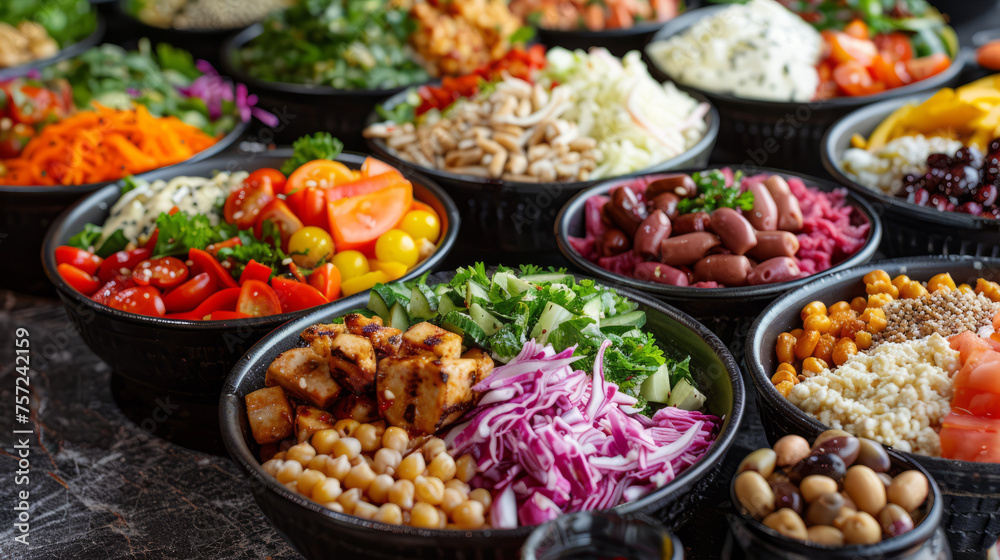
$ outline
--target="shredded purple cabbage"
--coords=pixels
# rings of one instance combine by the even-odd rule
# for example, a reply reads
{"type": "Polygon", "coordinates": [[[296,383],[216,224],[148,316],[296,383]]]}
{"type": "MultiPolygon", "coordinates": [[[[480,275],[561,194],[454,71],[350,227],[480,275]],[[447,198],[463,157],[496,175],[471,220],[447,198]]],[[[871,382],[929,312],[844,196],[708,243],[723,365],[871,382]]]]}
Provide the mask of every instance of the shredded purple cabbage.
{"type": "Polygon", "coordinates": [[[557,354],[551,345],[542,347],[529,340],[518,356],[506,365],[497,368],[473,389],[485,393],[468,420],[451,429],[444,439],[456,455],[471,453],[480,469],[472,484],[491,489],[495,497],[491,507],[492,525],[497,528],[512,528],[521,525],[537,525],[565,513],[595,509],[607,509],[638,498],[670,482],[702,456],[714,440],[722,420],[716,416],[669,407],[660,409],[650,418],[634,413],[635,398],[618,391],[617,385],[604,380],[603,353],[611,341],[604,341],[596,357],[593,376],[572,368],[574,347],[557,354]]]}

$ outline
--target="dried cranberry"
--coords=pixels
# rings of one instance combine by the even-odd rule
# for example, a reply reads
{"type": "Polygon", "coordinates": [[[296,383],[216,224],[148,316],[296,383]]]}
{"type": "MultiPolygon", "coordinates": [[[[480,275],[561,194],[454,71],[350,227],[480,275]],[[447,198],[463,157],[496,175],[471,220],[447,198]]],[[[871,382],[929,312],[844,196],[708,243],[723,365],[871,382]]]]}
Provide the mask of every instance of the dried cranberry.
{"type": "Polygon", "coordinates": [[[986,184],[979,187],[974,194],[974,201],[985,207],[989,207],[993,206],[997,199],[998,190],[996,186],[992,184],[986,184]]]}
{"type": "Polygon", "coordinates": [[[954,163],[952,157],[946,154],[940,153],[931,153],[927,159],[927,164],[932,168],[944,168],[951,167],[954,163]]]}
{"type": "Polygon", "coordinates": [[[925,189],[921,188],[916,190],[913,194],[911,202],[920,206],[925,206],[928,202],[930,196],[929,192],[925,189]]]}
{"type": "Polygon", "coordinates": [[[981,214],[983,209],[980,205],[975,202],[969,201],[957,207],[956,211],[973,215],[977,215],[981,214]]]}

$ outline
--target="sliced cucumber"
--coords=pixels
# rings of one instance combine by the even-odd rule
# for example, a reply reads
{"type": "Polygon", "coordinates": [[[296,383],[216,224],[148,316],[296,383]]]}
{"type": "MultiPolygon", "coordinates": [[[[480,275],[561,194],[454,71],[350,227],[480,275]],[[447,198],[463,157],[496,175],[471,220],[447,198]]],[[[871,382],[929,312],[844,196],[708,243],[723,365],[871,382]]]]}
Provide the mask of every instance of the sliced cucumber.
{"type": "Polygon", "coordinates": [[[411,295],[411,290],[405,286],[402,282],[392,282],[386,286],[395,294],[395,301],[398,301],[405,306],[409,302],[411,295]]]}
{"type": "Polygon", "coordinates": [[[685,410],[699,410],[704,404],[707,398],[697,388],[693,386],[687,378],[680,380],[673,389],[667,402],[668,406],[673,406],[685,410]]]}
{"type": "Polygon", "coordinates": [[[489,294],[485,287],[471,280],[467,283],[466,290],[465,304],[467,308],[477,301],[481,300],[485,302],[489,302],[489,294]]]}
{"type": "Polygon", "coordinates": [[[509,273],[501,273],[506,275],[506,288],[508,292],[513,295],[516,294],[520,294],[532,288],[531,284],[530,284],[523,279],[515,276],[509,273]]]}
{"type": "Polygon", "coordinates": [[[575,282],[574,278],[571,274],[561,273],[543,273],[543,274],[524,275],[520,279],[526,282],[534,284],[550,283],[571,284],[575,282]]]}
{"type": "Polygon", "coordinates": [[[564,322],[573,319],[574,315],[569,311],[562,307],[550,301],[545,306],[535,326],[530,333],[530,337],[534,339],[539,345],[545,345],[551,332],[558,328],[564,322]]]}
{"type": "Polygon", "coordinates": [[[455,305],[464,305],[465,297],[465,292],[464,288],[461,292],[457,291],[446,284],[439,284],[434,287],[434,293],[439,296],[439,300],[450,299],[455,305]]]}
{"type": "MultiPolygon", "coordinates": [[[[453,311],[466,312],[464,305],[456,304],[451,298],[444,296],[439,299],[438,314],[443,317],[453,311]]],[[[461,303],[464,304],[464,299],[461,303]]]]}
{"type": "Polygon", "coordinates": [[[487,336],[481,327],[467,314],[457,311],[452,311],[443,317],[441,324],[442,328],[463,336],[463,344],[467,346],[484,346],[487,336]]]}
{"type": "Polygon", "coordinates": [[[432,289],[422,283],[412,287],[410,300],[407,306],[407,310],[410,317],[414,319],[432,319],[438,315],[439,297],[432,289]]]}
{"type": "Polygon", "coordinates": [[[663,403],[667,403],[670,395],[670,367],[665,364],[645,380],[640,387],[640,395],[650,402],[663,403]]]}
{"type": "Polygon", "coordinates": [[[368,308],[381,318],[384,323],[388,323],[390,318],[390,311],[392,307],[396,302],[395,293],[384,284],[376,284],[371,290],[368,304],[368,308]]]}
{"type": "Polygon", "coordinates": [[[493,335],[503,324],[498,319],[488,312],[478,303],[473,303],[469,309],[469,315],[482,329],[487,336],[493,335]]]}
{"type": "Polygon", "coordinates": [[[637,310],[605,318],[600,320],[600,327],[613,326],[627,326],[642,327],[646,321],[646,316],[644,312],[637,310]]]}
{"type": "Polygon", "coordinates": [[[598,296],[585,303],[582,309],[583,316],[584,315],[591,318],[600,323],[603,309],[603,303],[601,297],[598,296]]]}
{"type": "Polygon", "coordinates": [[[393,306],[390,313],[390,318],[389,325],[393,328],[398,329],[401,331],[406,331],[409,327],[409,318],[406,309],[402,303],[402,302],[397,301],[393,306]]]}

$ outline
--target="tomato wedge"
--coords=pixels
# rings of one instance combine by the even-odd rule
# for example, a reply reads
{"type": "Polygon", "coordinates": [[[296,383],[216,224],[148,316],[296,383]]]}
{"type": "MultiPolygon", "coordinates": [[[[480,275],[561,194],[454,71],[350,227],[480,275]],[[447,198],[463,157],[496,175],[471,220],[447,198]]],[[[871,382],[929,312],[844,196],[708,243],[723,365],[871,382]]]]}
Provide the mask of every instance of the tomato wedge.
{"type": "Polygon", "coordinates": [[[67,263],[57,264],[57,272],[68,284],[78,291],[87,296],[89,296],[97,291],[101,286],[101,282],[91,274],[72,265],[67,263]]]}
{"type": "Polygon", "coordinates": [[[248,229],[255,224],[259,215],[266,206],[275,199],[275,194],[269,177],[263,176],[254,186],[245,181],[241,186],[229,193],[224,205],[224,217],[227,223],[234,224],[240,229],[248,229]]]}
{"type": "Polygon", "coordinates": [[[319,159],[311,161],[299,167],[289,176],[284,188],[284,194],[289,195],[298,190],[309,187],[329,188],[337,184],[351,181],[353,177],[351,170],[344,164],[336,161],[319,159]]]}
{"type": "Polygon", "coordinates": [[[834,80],[840,89],[850,96],[859,96],[870,95],[881,92],[885,89],[885,84],[873,80],[866,67],[857,62],[849,62],[838,65],[834,70],[833,74],[834,80]]]}
{"type": "Polygon", "coordinates": [[[242,286],[236,305],[236,312],[255,317],[260,317],[280,314],[282,309],[281,303],[273,289],[262,281],[250,279],[246,281],[242,286]]]}
{"type": "Polygon", "coordinates": [[[996,463],[1000,462],[1000,419],[990,419],[973,416],[967,413],[953,411],[944,418],[940,434],[942,457],[947,458],[967,461],[996,463]]]}
{"type": "Polygon", "coordinates": [[[866,38],[860,39],[843,32],[833,31],[824,31],[823,35],[830,46],[830,57],[840,64],[855,62],[867,67],[871,65],[872,61],[877,54],[877,49],[874,42],[866,38]]]}
{"type": "Polygon", "coordinates": [[[350,197],[374,193],[391,186],[400,185],[410,185],[409,181],[404,178],[399,172],[393,169],[387,172],[374,176],[364,178],[345,184],[336,186],[326,190],[326,198],[328,202],[350,197]]]}
{"type": "Polygon", "coordinates": [[[372,249],[378,237],[393,227],[402,218],[412,205],[412,185],[408,183],[390,186],[371,194],[330,201],[328,205],[329,220],[332,234],[337,250],[342,251],[353,249],[372,249]]]}
{"type": "Polygon", "coordinates": [[[309,285],[315,288],[329,301],[333,301],[340,298],[342,278],[339,269],[331,263],[326,263],[313,270],[312,274],[308,278],[309,285]]]}
{"type": "Polygon", "coordinates": [[[297,281],[279,277],[272,278],[271,284],[281,305],[282,312],[292,312],[306,309],[328,303],[328,300],[315,288],[309,285],[297,281]]]}
{"type": "Polygon", "coordinates": [[[286,202],[290,209],[301,221],[306,226],[313,226],[328,230],[329,226],[326,208],[326,191],[317,187],[308,187],[297,191],[287,196],[286,202]]]}
{"type": "Polygon", "coordinates": [[[899,32],[893,32],[893,33],[877,35],[874,39],[876,46],[880,52],[888,54],[890,59],[904,62],[913,58],[913,48],[910,39],[905,33],[899,32]]]}
{"type": "Polygon", "coordinates": [[[160,291],[153,286],[137,286],[122,290],[109,298],[106,304],[110,307],[126,312],[149,316],[163,317],[166,312],[164,303],[160,295],[160,291]]]}
{"type": "Polygon", "coordinates": [[[227,269],[210,254],[205,251],[195,248],[191,248],[189,252],[188,258],[193,262],[193,266],[200,272],[208,272],[214,276],[218,284],[226,288],[237,288],[238,284],[227,269]]]}
{"type": "Polygon", "coordinates": [[[900,87],[911,82],[912,80],[907,70],[904,62],[892,59],[889,54],[884,52],[876,56],[872,65],[871,70],[875,80],[885,83],[887,87],[892,88],[900,87]]]}
{"type": "Polygon", "coordinates": [[[951,59],[946,55],[942,53],[938,53],[909,60],[905,62],[906,69],[913,81],[919,81],[930,77],[945,71],[951,64],[951,59]]]}
{"type": "Polygon", "coordinates": [[[280,235],[282,247],[287,249],[287,244],[289,237],[304,226],[302,222],[288,206],[283,200],[273,200],[260,214],[259,219],[254,227],[255,236],[259,239],[263,239],[263,222],[269,221],[278,228],[280,235]]]}
{"type": "Polygon", "coordinates": [[[215,292],[218,284],[214,276],[207,272],[202,272],[169,292],[162,296],[166,311],[173,313],[193,310],[215,292]]]}
{"type": "Polygon", "coordinates": [[[360,170],[363,177],[371,177],[393,171],[397,171],[393,166],[378,159],[368,156],[363,163],[360,170]]]}
{"type": "Polygon", "coordinates": [[[257,280],[266,283],[273,271],[271,267],[260,263],[252,259],[245,265],[245,266],[239,280],[240,286],[249,280],[257,280]]]}
{"type": "Polygon", "coordinates": [[[96,274],[103,260],[98,256],[79,248],[68,246],[60,246],[55,249],[54,254],[57,264],[69,264],[81,270],[90,275],[96,274]]]}
{"type": "Polygon", "coordinates": [[[135,286],[135,283],[130,276],[117,276],[103,285],[91,295],[91,300],[101,304],[107,304],[108,299],[122,290],[135,286]]]}
{"type": "Polygon", "coordinates": [[[97,271],[97,275],[100,280],[105,283],[120,275],[124,275],[128,276],[138,263],[149,258],[152,254],[152,250],[144,247],[126,251],[120,251],[110,256],[104,260],[97,271]]]}
{"type": "Polygon", "coordinates": [[[258,187],[262,184],[265,177],[270,180],[271,187],[275,193],[284,192],[284,188],[286,183],[286,176],[280,171],[273,168],[261,168],[250,173],[248,177],[243,182],[252,187],[258,187]]]}
{"type": "Polygon", "coordinates": [[[154,259],[148,259],[141,262],[133,269],[133,277],[136,283],[141,286],[152,285],[162,290],[170,290],[182,284],[187,280],[189,273],[188,268],[182,260],[168,256],[154,259]]]}

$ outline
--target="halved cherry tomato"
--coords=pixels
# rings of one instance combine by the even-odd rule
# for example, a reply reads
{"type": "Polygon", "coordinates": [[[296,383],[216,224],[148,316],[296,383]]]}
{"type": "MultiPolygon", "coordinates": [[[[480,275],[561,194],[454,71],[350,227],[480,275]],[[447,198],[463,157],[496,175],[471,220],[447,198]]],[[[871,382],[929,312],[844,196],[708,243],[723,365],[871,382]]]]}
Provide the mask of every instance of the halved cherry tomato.
{"type": "Polygon", "coordinates": [[[867,25],[862,19],[855,19],[845,26],[844,32],[852,37],[867,40],[869,39],[869,30],[867,25]]]}
{"type": "Polygon", "coordinates": [[[289,207],[305,226],[313,226],[325,229],[329,228],[326,206],[326,191],[317,187],[308,187],[297,191],[287,196],[286,201],[289,207]]]}
{"type": "Polygon", "coordinates": [[[353,175],[348,167],[342,163],[330,160],[313,160],[299,167],[289,176],[283,192],[288,196],[298,190],[309,187],[329,188],[335,185],[353,180],[353,175]]]}
{"type": "Polygon", "coordinates": [[[887,53],[892,60],[904,62],[913,58],[913,49],[912,44],[909,38],[905,33],[899,32],[895,32],[887,34],[881,34],[874,37],[874,41],[879,51],[887,53]]]}
{"type": "Polygon", "coordinates": [[[280,314],[282,310],[281,302],[273,289],[264,282],[257,280],[247,280],[242,286],[236,306],[236,312],[256,317],[268,316],[280,314]]]}
{"type": "Polygon", "coordinates": [[[234,224],[240,229],[247,229],[253,226],[262,210],[275,199],[275,194],[269,177],[263,176],[256,185],[251,185],[246,182],[228,195],[224,205],[224,217],[227,223],[234,224]]]}
{"type": "Polygon", "coordinates": [[[244,181],[244,183],[252,187],[260,186],[263,182],[264,177],[270,178],[271,187],[275,193],[284,192],[284,188],[286,183],[286,176],[278,170],[273,168],[264,168],[252,171],[244,181]]]}
{"type": "Polygon", "coordinates": [[[206,319],[208,320],[219,321],[250,318],[251,316],[244,313],[228,311],[218,311],[211,313],[206,319]]]}
{"type": "Polygon", "coordinates": [[[906,69],[914,82],[925,79],[945,71],[951,64],[951,59],[946,55],[942,53],[937,53],[931,55],[909,60],[905,62],[906,69]]]}
{"type": "Polygon", "coordinates": [[[167,256],[154,259],[148,259],[141,262],[133,269],[133,278],[139,286],[152,285],[162,290],[170,290],[184,283],[188,277],[189,273],[188,267],[181,260],[174,257],[167,256]]]}
{"type": "Polygon", "coordinates": [[[110,298],[122,290],[135,286],[135,283],[131,277],[131,275],[127,276],[120,275],[107,282],[91,295],[91,300],[101,304],[106,304],[110,298]]]}
{"type": "Polygon", "coordinates": [[[397,224],[412,204],[412,186],[408,182],[404,185],[393,185],[371,194],[335,200],[328,203],[329,220],[334,243],[338,251],[353,249],[367,249],[372,253],[376,239],[397,224]]]}
{"type": "Polygon", "coordinates": [[[851,62],[856,62],[865,67],[870,66],[873,59],[877,53],[875,43],[867,39],[859,39],[842,32],[834,31],[824,31],[823,35],[830,46],[830,57],[839,64],[851,62]]]}
{"type": "Polygon", "coordinates": [[[212,255],[202,250],[195,248],[191,248],[188,257],[199,272],[208,272],[214,276],[218,284],[226,288],[237,288],[238,284],[226,268],[221,265],[212,255]]]}
{"type": "Polygon", "coordinates": [[[166,310],[171,313],[189,311],[194,309],[211,295],[216,289],[218,284],[214,276],[206,272],[202,272],[181,285],[162,296],[166,310]]]}
{"type": "Polygon", "coordinates": [[[239,237],[234,237],[221,242],[210,244],[205,248],[205,251],[214,257],[217,257],[219,250],[226,248],[230,248],[241,245],[243,244],[239,237]]]}
{"type": "Polygon", "coordinates": [[[122,290],[110,297],[105,305],[123,311],[143,315],[161,317],[166,313],[165,306],[158,289],[151,286],[137,286],[122,290]]]}
{"type": "Polygon", "coordinates": [[[97,274],[98,278],[103,282],[107,282],[120,275],[130,275],[132,271],[138,263],[150,257],[152,253],[151,249],[143,248],[138,248],[130,251],[120,251],[110,256],[104,260],[98,269],[97,274]]]}
{"type": "Polygon", "coordinates": [[[94,293],[101,287],[101,283],[96,277],[77,267],[67,263],[57,264],[57,271],[62,278],[72,287],[83,294],[89,296],[94,293]]]}
{"type": "Polygon", "coordinates": [[[328,300],[315,288],[309,285],[297,281],[279,277],[272,278],[271,284],[281,305],[282,312],[292,312],[310,308],[328,303],[328,300]]]}
{"type": "Polygon", "coordinates": [[[394,167],[378,159],[368,156],[363,163],[360,169],[363,177],[371,177],[393,171],[398,171],[394,167]]]}
{"type": "Polygon", "coordinates": [[[906,69],[905,63],[901,61],[896,61],[888,57],[888,53],[880,53],[873,61],[871,69],[872,74],[875,80],[885,83],[888,88],[896,88],[910,83],[911,78],[906,69]]]}
{"type": "Polygon", "coordinates": [[[282,247],[287,247],[287,243],[290,236],[303,227],[303,223],[291,210],[283,200],[274,200],[261,212],[258,220],[254,227],[254,233],[259,240],[263,237],[263,225],[264,221],[269,221],[278,228],[281,239],[282,247]]]}
{"type": "Polygon", "coordinates": [[[240,286],[248,280],[258,280],[266,283],[273,271],[271,267],[260,263],[252,259],[245,265],[239,281],[240,286]]]}
{"type": "Polygon", "coordinates": [[[234,311],[241,291],[239,287],[223,289],[211,295],[198,305],[193,311],[189,312],[194,320],[200,320],[216,311],[234,311]]]}
{"type": "Polygon", "coordinates": [[[91,275],[95,274],[103,261],[99,256],[79,248],[68,246],[60,246],[55,249],[54,255],[57,264],[69,264],[91,275]]]}
{"type": "Polygon", "coordinates": [[[834,79],[837,85],[849,96],[860,96],[869,95],[881,92],[885,89],[885,85],[880,82],[874,82],[866,67],[857,62],[849,62],[838,65],[834,70],[834,79]]]}
{"type": "Polygon", "coordinates": [[[326,263],[315,269],[314,269],[308,280],[309,285],[315,288],[329,301],[334,301],[340,297],[342,280],[340,271],[331,263],[326,263]]]}
{"type": "Polygon", "coordinates": [[[374,193],[388,187],[405,184],[410,185],[409,181],[404,178],[396,169],[391,171],[374,176],[364,178],[344,184],[333,187],[326,190],[326,198],[328,202],[338,200],[344,198],[374,193]]]}

